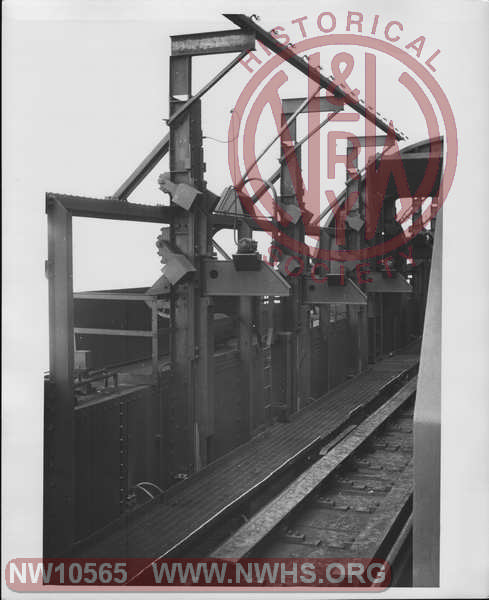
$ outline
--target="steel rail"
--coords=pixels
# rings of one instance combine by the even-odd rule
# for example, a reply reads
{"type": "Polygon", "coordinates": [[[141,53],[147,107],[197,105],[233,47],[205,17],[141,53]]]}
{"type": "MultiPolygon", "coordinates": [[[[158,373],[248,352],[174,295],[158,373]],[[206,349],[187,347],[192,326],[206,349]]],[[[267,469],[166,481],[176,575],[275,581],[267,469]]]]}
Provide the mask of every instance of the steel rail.
{"type": "Polygon", "coordinates": [[[411,380],[357,427],[296,479],[271,502],[256,514],[231,537],[212,553],[212,558],[224,557],[229,558],[243,558],[247,556],[260,544],[296,509],[298,505],[311,496],[338,467],[346,461],[373,435],[385,424],[400,407],[407,403],[416,391],[416,377],[411,380]]]}

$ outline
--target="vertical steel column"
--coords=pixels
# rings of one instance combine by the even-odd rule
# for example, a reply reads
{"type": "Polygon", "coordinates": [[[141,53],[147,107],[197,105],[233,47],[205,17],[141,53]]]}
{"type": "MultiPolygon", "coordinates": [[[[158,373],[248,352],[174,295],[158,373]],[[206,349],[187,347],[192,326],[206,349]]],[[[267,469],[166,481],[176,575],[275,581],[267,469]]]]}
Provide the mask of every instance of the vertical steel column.
{"type": "MultiPolygon", "coordinates": [[[[248,434],[251,435],[257,426],[255,415],[255,405],[260,406],[263,401],[263,392],[257,384],[257,377],[255,349],[253,345],[253,324],[256,320],[257,304],[257,299],[249,296],[243,296],[239,298],[239,342],[240,358],[242,363],[244,386],[242,392],[242,401],[244,400],[246,404],[246,413],[248,420],[248,434]],[[256,393],[260,393],[260,399],[256,399],[256,393]]],[[[241,220],[238,224],[238,239],[247,238],[252,237],[252,228],[245,222],[241,220]]]]}
{"type": "MultiPolygon", "coordinates": [[[[172,223],[171,242],[197,267],[197,273],[193,281],[177,284],[172,292],[171,302],[172,324],[172,361],[175,375],[176,397],[172,413],[172,421],[169,425],[170,449],[174,473],[190,473],[207,463],[207,441],[213,430],[213,343],[212,334],[213,316],[211,303],[200,294],[200,279],[199,258],[212,253],[208,224],[206,199],[203,193],[188,212],[174,205],[176,213],[172,223]]],[[[187,183],[204,192],[202,149],[201,110],[200,101],[196,101],[189,110],[173,121],[170,126],[170,168],[172,180],[176,183],[187,183]]],[[[191,56],[170,56],[170,116],[176,113],[182,104],[191,97],[191,56]]]]}
{"type": "MultiPolygon", "coordinates": [[[[319,304],[320,326],[321,336],[325,341],[326,355],[322,361],[327,372],[326,375],[326,389],[322,390],[324,394],[330,388],[330,352],[329,348],[330,344],[331,328],[330,324],[331,312],[331,304],[319,304]]],[[[320,249],[330,249],[331,243],[330,235],[327,229],[323,228],[320,229],[319,246],[320,249]]],[[[333,262],[332,260],[325,261],[321,259],[330,270],[333,262]]]]}
{"type": "Polygon", "coordinates": [[[74,539],[74,463],[74,405],[73,374],[74,352],[73,329],[72,231],[72,218],[70,213],[59,203],[47,197],[46,208],[48,219],[48,252],[47,273],[49,281],[49,329],[50,351],[50,380],[46,390],[44,419],[45,423],[44,453],[45,457],[44,482],[44,556],[51,558],[69,555],[74,539]]]}
{"type": "Polygon", "coordinates": [[[152,347],[152,379],[154,386],[158,385],[159,375],[159,359],[158,336],[158,322],[157,299],[156,297],[153,297],[151,301],[151,331],[152,335],[151,339],[152,347]]]}
{"type": "MultiPolygon", "coordinates": [[[[291,393],[293,401],[292,412],[298,410],[303,402],[311,395],[310,335],[308,319],[308,306],[302,304],[302,276],[292,276],[288,278],[291,286],[291,294],[283,300],[283,327],[293,335],[291,342],[290,356],[291,366],[293,373],[291,377],[291,393]]],[[[295,190],[294,182],[300,179],[297,175],[290,173],[286,160],[281,160],[280,195],[281,202],[284,206],[291,205],[300,206],[302,190],[295,190]]],[[[285,229],[285,233],[292,239],[298,242],[304,242],[304,225],[301,218],[297,224],[290,223],[285,229]]],[[[290,138],[295,145],[297,134],[296,119],[289,126],[290,138]]],[[[303,263],[302,272],[306,272],[308,265],[308,256],[299,257],[303,263]]],[[[297,169],[300,169],[301,161],[301,155],[300,148],[296,148],[297,169]]],[[[282,135],[282,159],[287,147],[284,143],[284,135],[282,135]]],[[[286,113],[282,117],[283,124],[292,116],[286,113]]]]}
{"type": "MultiPolygon", "coordinates": [[[[351,346],[350,367],[354,373],[358,373],[367,368],[368,364],[368,331],[367,310],[367,306],[356,306],[348,305],[347,308],[351,339],[351,346]]],[[[357,194],[357,208],[349,212],[355,212],[365,220],[365,208],[361,193],[362,182],[358,172],[358,154],[355,150],[354,146],[348,140],[347,147],[347,197],[351,194],[357,194]]],[[[346,231],[347,239],[350,248],[359,251],[361,248],[361,235],[364,228],[359,231],[352,229],[346,231]]]]}

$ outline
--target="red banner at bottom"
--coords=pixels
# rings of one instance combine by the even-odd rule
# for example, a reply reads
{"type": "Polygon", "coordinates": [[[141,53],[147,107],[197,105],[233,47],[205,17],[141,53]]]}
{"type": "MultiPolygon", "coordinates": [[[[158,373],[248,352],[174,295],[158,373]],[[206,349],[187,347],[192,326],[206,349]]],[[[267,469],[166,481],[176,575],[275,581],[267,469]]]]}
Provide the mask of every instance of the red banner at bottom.
{"type": "Polygon", "coordinates": [[[15,591],[49,591],[100,590],[115,587],[121,590],[133,591],[138,588],[163,590],[229,588],[237,590],[266,589],[293,590],[309,588],[363,590],[382,590],[389,586],[391,574],[389,565],[383,560],[358,558],[318,559],[269,558],[265,559],[106,559],[46,559],[19,558],[10,560],[5,569],[6,586],[15,591]]]}

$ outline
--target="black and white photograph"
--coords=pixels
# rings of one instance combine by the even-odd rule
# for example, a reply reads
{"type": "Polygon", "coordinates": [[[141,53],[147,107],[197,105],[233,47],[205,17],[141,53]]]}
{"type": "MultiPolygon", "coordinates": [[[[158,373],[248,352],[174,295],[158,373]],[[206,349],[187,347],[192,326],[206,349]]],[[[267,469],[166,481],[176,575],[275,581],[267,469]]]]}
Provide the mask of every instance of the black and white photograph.
{"type": "Polygon", "coordinates": [[[484,598],[489,595],[489,282],[487,277],[489,126],[489,3],[484,0],[317,2],[217,2],[137,0],[7,0],[3,1],[3,208],[2,598],[142,597],[155,591],[164,597],[307,597],[484,598]]]}

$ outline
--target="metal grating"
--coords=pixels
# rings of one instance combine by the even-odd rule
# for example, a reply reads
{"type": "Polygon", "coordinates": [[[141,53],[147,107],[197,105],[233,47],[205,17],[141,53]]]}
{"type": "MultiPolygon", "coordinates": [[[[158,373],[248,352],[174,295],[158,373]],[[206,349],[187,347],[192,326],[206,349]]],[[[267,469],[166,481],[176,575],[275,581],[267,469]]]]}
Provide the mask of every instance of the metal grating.
{"type": "Polygon", "coordinates": [[[148,558],[157,557],[167,552],[218,512],[269,474],[319,436],[326,436],[348,418],[349,413],[360,405],[366,404],[409,371],[415,368],[418,362],[418,355],[397,355],[383,360],[364,373],[327,394],[298,413],[287,423],[276,423],[263,433],[219,459],[198,473],[168,490],[162,503],[153,505],[142,515],[122,523],[117,531],[94,543],[80,549],[80,556],[101,557],[118,556],[148,558]]]}

